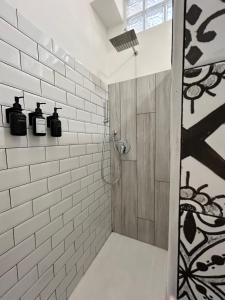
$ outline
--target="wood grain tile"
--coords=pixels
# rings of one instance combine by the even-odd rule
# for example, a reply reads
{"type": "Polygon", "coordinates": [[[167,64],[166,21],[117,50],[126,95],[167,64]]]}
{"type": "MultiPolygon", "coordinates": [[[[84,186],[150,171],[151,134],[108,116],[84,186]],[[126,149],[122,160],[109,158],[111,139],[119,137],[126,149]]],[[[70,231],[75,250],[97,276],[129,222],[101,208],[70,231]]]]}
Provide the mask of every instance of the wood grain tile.
{"type": "Polygon", "coordinates": [[[168,249],[168,242],[169,220],[169,183],[165,182],[156,182],[156,183],[155,189],[156,187],[155,201],[155,245],[161,248],[168,249]]]}
{"type": "Polygon", "coordinates": [[[116,130],[118,134],[118,136],[116,137],[120,138],[121,126],[121,107],[120,88],[120,84],[118,83],[114,84],[109,86],[109,101],[110,109],[109,114],[110,112],[110,131],[111,133],[116,130]]]}
{"type": "Polygon", "coordinates": [[[154,245],[155,243],[155,224],[153,221],[145,220],[147,219],[142,219],[138,218],[138,240],[139,240],[146,243],[154,245]]]}
{"type": "Polygon", "coordinates": [[[167,71],[156,74],[156,179],[160,181],[169,181],[170,175],[169,169],[170,161],[170,101],[171,79],[171,71],[167,71]]]}
{"type": "Polygon", "coordinates": [[[136,162],[130,161],[122,161],[122,230],[124,235],[137,239],[137,169],[136,162]]]}
{"type": "Polygon", "coordinates": [[[120,88],[121,110],[121,136],[122,138],[126,138],[129,143],[131,147],[131,148],[128,154],[122,156],[123,161],[124,160],[136,160],[136,135],[137,137],[136,130],[136,80],[131,80],[124,82],[120,83],[120,88]]]}
{"type": "Polygon", "coordinates": [[[150,220],[154,220],[154,209],[155,187],[154,189],[155,181],[155,113],[149,114],[143,114],[137,115],[137,169],[138,191],[138,217],[150,220]]]}
{"type": "Polygon", "coordinates": [[[143,77],[141,77],[137,79],[137,114],[144,113],[155,112],[155,90],[156,92],[155,86],[156,82],[155,81],[155,74],[151,75],[150,75],[143,77]]]}

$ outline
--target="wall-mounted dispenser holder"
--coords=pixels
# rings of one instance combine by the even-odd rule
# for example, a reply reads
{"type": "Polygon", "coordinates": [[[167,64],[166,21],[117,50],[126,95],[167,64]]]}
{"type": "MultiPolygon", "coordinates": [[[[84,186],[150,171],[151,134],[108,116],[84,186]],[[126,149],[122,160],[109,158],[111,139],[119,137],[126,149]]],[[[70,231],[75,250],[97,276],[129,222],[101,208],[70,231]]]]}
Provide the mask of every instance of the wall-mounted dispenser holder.
{"type": "Polygon", "coordinates": [[[20,136],[24,136],[27,134],[26,117],[22,112],[22,108],[20,104],[19,103],[19,99],[25,98],[23,97],[15,97],[15,102],[13,105],[13,107],[6,109],[6,119],[9,124],[10,122],[10,131],[11,135],[20,136]]]}
{"type": "Polygon", "coordinates": [[[52,116],[47,117],[47,127],[50,128],[51,136],[54,137],[60,137],[62,136],[62,132],[61,121],[59,119],[57,111],[59,109],[63,109],[61,108],[54,107],[54,112],[52,116]]]}
{"type": "Polygon", "coordinates": [[[36,136],[45,136],[46,134],[46,120],[43,116],[42,109],[41,111],[40,105],[45,104],[47,103],[43,103],[37,102],[37,107],[35,110],[35,112],[29,113],[29,123],[31,127],[32,125],[33,134],[36,136]]]}

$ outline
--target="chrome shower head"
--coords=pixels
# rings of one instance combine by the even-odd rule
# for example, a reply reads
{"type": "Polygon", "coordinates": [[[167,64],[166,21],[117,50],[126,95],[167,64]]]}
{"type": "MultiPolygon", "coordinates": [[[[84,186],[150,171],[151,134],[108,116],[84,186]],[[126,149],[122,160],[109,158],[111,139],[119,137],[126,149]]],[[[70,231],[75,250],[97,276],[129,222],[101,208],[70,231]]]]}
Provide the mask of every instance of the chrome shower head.
{"type": "Polygon", "coordinates": [[[133,49],[135,55],[137,55],[137,52],[134,47],[139,44],[137,37],[137,36],[134,29],[131,30],[126,32],[115,37],[109,40],[117,51],[118,52],[124,51],[125,50],[131,48],[133,49]]]}

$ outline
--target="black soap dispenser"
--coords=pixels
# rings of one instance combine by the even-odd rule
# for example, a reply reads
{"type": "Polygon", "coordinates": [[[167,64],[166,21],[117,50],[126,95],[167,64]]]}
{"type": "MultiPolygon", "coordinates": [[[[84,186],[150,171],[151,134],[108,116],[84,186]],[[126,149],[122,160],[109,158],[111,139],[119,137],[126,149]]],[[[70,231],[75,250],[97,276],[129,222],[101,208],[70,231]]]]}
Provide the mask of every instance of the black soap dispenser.
{"type": "Polygon", "coordinates": [[[47,127],[50,128],[51,136],[54,137],[60,137],[62,136],[62,132],[61,121],[59,120],[57,110],[63,108],[60,108],[54,107],[54,112],[52,116],[47,117],[47,127]]]}
{"type": "Polygon", "coordinates": [[[25,97],[15,97],[15,102],[13,105],[13,107],[6,109],[6,119],[9,124],[10,122],[10,132],[12,135],[19,136],[24,136],[27,134],[26,117],[22,112],[22,108],[20,104],[19,103],[19,99],[24,98],[25,97]]]}
{"type": "Polygon", "coordinates": [[[45,104],[47,103],[43,103],[37,102],[37,107],[35,110],[35,112],[29,114],[29,123],[31,127],[32,125],[33,134],[36,136],[46,136],[46,120],[43,116],[42,111],[40,107],[40,105],[45,104]]]}

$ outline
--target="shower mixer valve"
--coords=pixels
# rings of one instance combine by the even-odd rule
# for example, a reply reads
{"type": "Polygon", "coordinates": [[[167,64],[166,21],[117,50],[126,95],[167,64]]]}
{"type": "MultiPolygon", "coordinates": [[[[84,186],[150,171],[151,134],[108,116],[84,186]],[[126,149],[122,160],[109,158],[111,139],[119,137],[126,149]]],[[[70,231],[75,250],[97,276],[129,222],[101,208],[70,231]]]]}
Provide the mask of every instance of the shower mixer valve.
{"type": "Polygon", "coordinates": [[[116,148],[118,152],[122,155],[123,154],[127,154],[130,150],[130,146],[126,139],[122,139],[118,141],[116,141],[116,148]]]}

